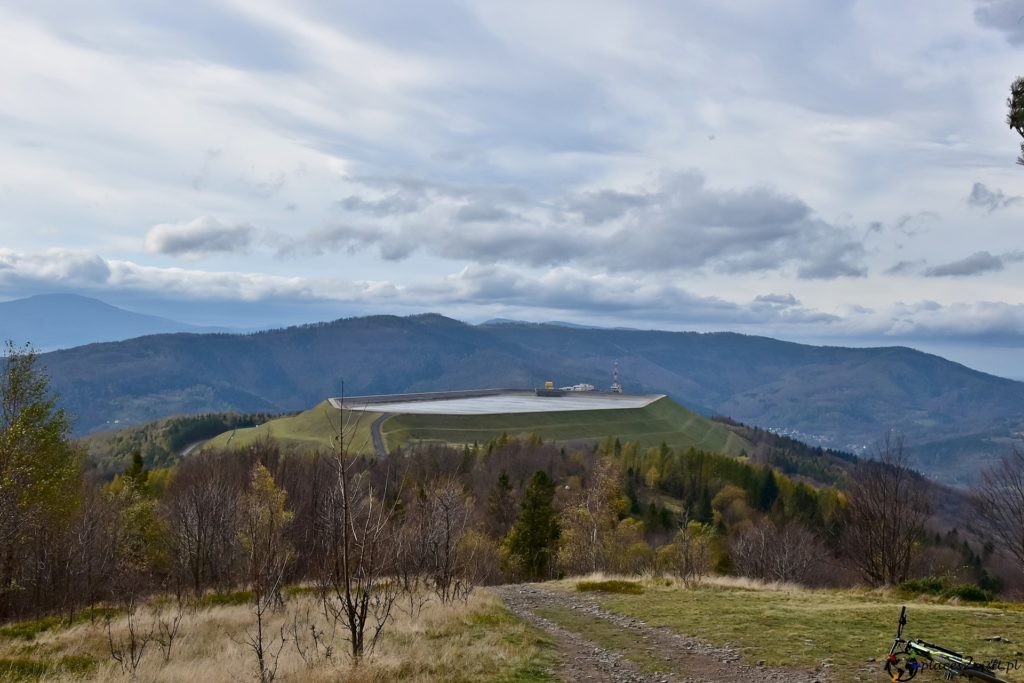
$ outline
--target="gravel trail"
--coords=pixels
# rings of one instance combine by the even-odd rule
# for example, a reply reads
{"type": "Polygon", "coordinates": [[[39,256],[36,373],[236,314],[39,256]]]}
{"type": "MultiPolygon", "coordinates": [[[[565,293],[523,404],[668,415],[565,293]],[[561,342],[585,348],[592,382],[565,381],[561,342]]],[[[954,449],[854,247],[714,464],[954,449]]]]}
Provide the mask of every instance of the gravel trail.
{"type": "Polygon", "coordinates": [[[732,648],[715,646],[695,638],[680,635],[668,629],[651,627],[639,619],[609,612],[601,608],[589,596],[550,589],[536,584],[518,584],[498,587],[495,591],[513,613],[546,633],[556,641],[560,663],[555,673],[565,682],[592,681],[615,683],[757,683],[773,681],[786,681],[792,683],[828,683],[827,672],[747,665],[741,662],[741,655],[732,648]],[[607,649],[539,615],[536,611],[552,607],[574,610],[581,614],[606,621],[634,636],[636,643],[635,652],[648,653],[658,661],[658,673],[646,672],[619,652],[607,649]]]}

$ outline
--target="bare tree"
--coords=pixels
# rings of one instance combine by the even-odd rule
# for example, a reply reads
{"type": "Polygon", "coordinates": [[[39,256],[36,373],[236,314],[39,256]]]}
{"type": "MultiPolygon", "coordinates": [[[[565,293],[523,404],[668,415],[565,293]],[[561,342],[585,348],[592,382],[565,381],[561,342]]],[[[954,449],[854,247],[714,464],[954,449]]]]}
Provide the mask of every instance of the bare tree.
{"type": "Polygon", "coordinates": [[[775,581],[803,583],[810,579],[813,569],[826,554],[824,546],[810,530],[795,522],[779,527],[771,520],[762,520],[740,532],[730,544],[730,556],[739,574],[768,581],[775,581]]]}
{"type": "Polygon", "coordinates": [[[466,556],[462,544],[473,508],[472,501],[454,477],[447,477],[434,483],[428,491],[428,545],[431,560],[430,565],[431,581],[435,593],[442,603],[450,603],[459,598],[467,598],[473,587],[470,570],[472,558],[466,556]]]}
{"type": "Polygon", "coordinates": [[[874,586],[897,584],[907,579],[911,562],[920,549],[929,509],[927,480],[909,469],[903,438],[890,432],[879,446],[877,460],[861,460],[853,473],[848,491],[847,521],[842,537],[842,545],[846,558],[867,583],[874,586]]]}
{"type": "Polygon", "coordinates": [[[110,595],[109,577],[116,571],[115,529],[117,525],[116,512],[112,504],[103,494],[98,484],[89,483],[83,489],[81,507],[69,534],[69,546],[70,558],[68,571],[79,599],[91,609],[90,619],[95,619],[95,613],[92,608],[101,597],[110,595]]]}
{"type": "Polygon", "coordinates": [[[1018,569],[1024,574],[1024,452],[1015,447],[1011,454],[1001,459],[999,463],[983,471],[979,482],[971,492],[971,499],[979,521],[992,540],[998,544],[998,548],[1013,557],[1018,569]]]}
{"type": "Polygon", "coordinates": [[[178,465],[178,472],[164,496],[163,513],[169,524],[174,557],[181,581],[191,586],[193,593],[198,596],[211,584],[225,586],[230,582],[240,551],[237,533],[238,519],[239,486],[213,454],[187,459],[178,465]]]}
{"type": "Polygon", "coordinates": [[[421,611],[430,601],[430,595],[426,587],[431,565],[430,538],[430,517],[427,512],[428,500],[426,491],[420,488],[403,509],[394,539],[396,563],[395,578],[399,583],[403,599],[400,608],[412,619],[416,619],[421,611]]]}
{"type": "Polygon", "coordinates": [[[389,576],[394,570],[394,542],[397,495],[389,499],[390,468],[381,483],[375,486],[371,463],[362,462],[350,453],[347,438],[356,432],[361,411],[339,411],[337,422],[331,421],[335,435],[330,464],[330,484],[324,496],[318,520],[322,542],[318,583],[325,615],[347,630],[351,656],[357,663],[374,648],[389,618],[398,593],[398,583],[389,576]]]}
{"type": "Polygon", "coordinates": [[[712,552],[711,539],[713,533],[710,528],[697,522],[689,522],[684,517],[682,527],[671,543],[658,550],[658,563],[660,569],[673,573],[681,579],[685,587],[692,588],[700,578],[708,573],[711,567],[712,552]]]}
{"type": "Polygon", "coordinates": [[[292,519],[292,513],[286,509],[287,493],[276,486],[268,470],[261,464],[255,464],[249,489],[242,502],[241,526],[239,535],[246,554],[247,573],[253,596],[252,610],[256,620],[255,632],[246,632],[246,643],[256,656],[260,683],[270,683],[276,678],[279,656],[287,640],[283,627],[278,637],[268,635],[265,622],[268,611],[284,606],[281,591],[286,570],[294,555],[285,537],[286,530],[292,519]]]}

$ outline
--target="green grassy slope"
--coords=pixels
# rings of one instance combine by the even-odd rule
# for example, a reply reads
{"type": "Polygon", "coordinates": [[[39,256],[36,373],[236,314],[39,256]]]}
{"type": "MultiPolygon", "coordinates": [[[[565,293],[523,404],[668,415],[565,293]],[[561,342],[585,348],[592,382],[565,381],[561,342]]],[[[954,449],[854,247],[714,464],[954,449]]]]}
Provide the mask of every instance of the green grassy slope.
{"type": "Polygon", "coordinates": [[[482,442],[506,432],[511,436],[537,434],[549,442],[599,442],[613,435],[621,440],[639,442],[644,446],[657,446],[663,441],[675,448],[694,448],[737,455],[743,450],[752,450],[747,442],[724,427],[686,409],[668,398],[662,398],[643,408],[630,409],[487,415],[396,415],[383,422],[382,433],[389,448],[417,441],[438,441],[455,444],[482,442]]]}
{"type": "MultiPolygon", "coordinates": [[[[205,444],[203,448],[243,448],[262,438],[272,437],[285,450],[331,449],[331,438],[333,431],[331,423],[337,424],[338,412],[325,401],[311,409],[295,415],[278,418],[253,428],[239,429],[219,435],[205,444]]],[[[345,433],[352,450],[357,453],[373,453],[373,447],[370,428],[378,413],[346,413],[343,419],[346,425],[345,433]]]]}
{"type": "MultiPolygon", "coordinates": [[[[639,442],[644,446],[657,446],[663,441],[674,448],[693,448],[736,455],[753,450],[747,441],[724,427],[684,408],[668,398],[662,398],[643,408],[630,409],[487,415],[393,415],[382,423],[381,431],[388,449],[421,441],[434,441],[453,444],[483,442],[506,433],[512,436],[538,434],[547,441],[564,442],[599,442],[611,436],[627,441],[639,442]]],[[[273,420],[255,428],[235,430],[212,439],[205,447],[244,447],[263,437],[271,436],[286,449],[329,448],[331,431],[326,414],[337,415],[325,402],[305,412],[273,420]]],[[[365,413],[358,421],[351,442],[356,452],[372,452],[370,427],[379,413],[365,413]]]]}

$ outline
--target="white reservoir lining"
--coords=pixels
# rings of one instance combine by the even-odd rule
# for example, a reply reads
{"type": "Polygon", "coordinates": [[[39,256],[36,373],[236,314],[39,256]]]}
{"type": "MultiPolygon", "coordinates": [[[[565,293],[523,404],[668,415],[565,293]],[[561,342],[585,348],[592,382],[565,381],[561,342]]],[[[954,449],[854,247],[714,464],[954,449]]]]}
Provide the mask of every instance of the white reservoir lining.
{"type": "Polygon", "coordinates": [[[625,395],[593,395],[568,393],[559,397],[544,397],[529,395],[501,395],[435,400],[386,403],[375,403],[363,406],[351,405],[348,409],[369,411],[379,413],[454,415],[469,415],[579,411],[611,409],[642,408],[659,399],[662,395],[629,396],[625,395]]]}

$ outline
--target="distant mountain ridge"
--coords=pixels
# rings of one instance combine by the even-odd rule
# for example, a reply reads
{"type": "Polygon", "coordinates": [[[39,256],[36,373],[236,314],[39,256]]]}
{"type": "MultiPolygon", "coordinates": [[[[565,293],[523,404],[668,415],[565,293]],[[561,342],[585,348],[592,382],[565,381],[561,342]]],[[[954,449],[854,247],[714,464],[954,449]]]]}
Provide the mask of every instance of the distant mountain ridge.
{"type": "Polygon", "coordinates": [[[73,347],[91,343],[122,340],[152,334],[184,332],[200,333],[214,331],[214,328],[203,328],[160,317],[132,312],[105,303],[96,299],[72,294],[46,294],[0,303],[0,340],[10,340],[18,344],[31,343],[38,351],[73,347]]]}
{"type": "Polygon", "coordinates": [[[406,317],[372,316],[242,335],[160,335],[114,343],[97,344],[46,354],[42,358],[67,407],[78,416],[78,432],[87,433],[119,420],[121,424],[138,423],[170,415],[220,411],[269,412],[301,411],[340,391],[344,379],[346,395],[503,387],[534,387],[549,379],[560,385],[581,382],[608,387],[613,363],[618,359],[627,392],[668,394],[686,407],[708,415],[726,415],[746,423],[785,432],[822,445],[861,452],[891,428],[904,432],[925,471],[950,477],[975,468],[979,459],[1007,452],[1014,434],[1024,430],[1024,383],[988,375],[935,356],[901,347],[871,348],[817,347],[740,334],[566,328],[562,326],[508,323],[473,326],[433,314],[406,317]]]}

